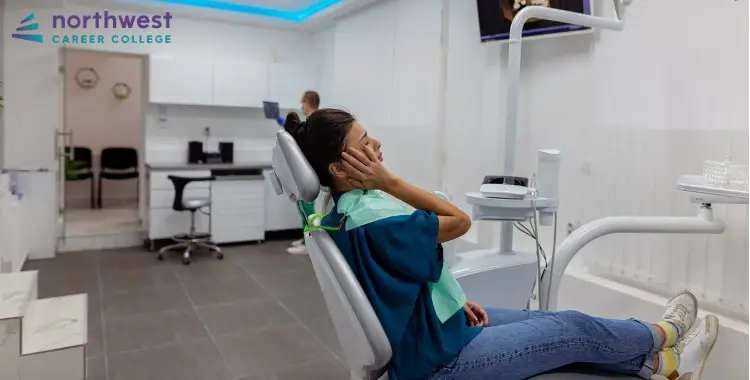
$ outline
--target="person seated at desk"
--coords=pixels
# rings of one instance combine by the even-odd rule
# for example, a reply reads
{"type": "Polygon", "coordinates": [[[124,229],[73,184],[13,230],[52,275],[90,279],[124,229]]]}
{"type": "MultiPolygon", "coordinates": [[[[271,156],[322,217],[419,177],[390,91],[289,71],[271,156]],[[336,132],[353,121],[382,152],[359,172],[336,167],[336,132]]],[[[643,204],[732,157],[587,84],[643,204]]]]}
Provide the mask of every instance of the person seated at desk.
{"type": "Polygon", "coordinates": [[[471,228],[471,219],[461,209],[433,194],[418,188],[392,173],[382,163],[381,144],[350,114],[341,110],[323,109],[311,113],[304,122],[290,115],[284,124],[316,173],[321,185],[331,190],[335,204],[321,224],[336,229],[329,232],[366,294],[391,344],[393,356],[389,366],[389,380],[522,380],[569,365],[577,365],[649,379],[654,375],[683,380],[699,378],[718,334],[718,318],[710,314],[695,324],[698,307],[696,297],[686,290],[669,301],[660,320],[654,323],[600,318],[575,311],[557,312],[484,308],[476,303],[468,301],[444,261],[440,244],[460,237],[471,228]],[[414,210],[384,196],[380,190],[412,206],[414,210]]]}
{"type": "MultiPolygon", "coordinates": [[[[306,91],[303,95],[301,101],[301,110],[307,118],[310,114],[318,109],[320,104],[320,98],[318,93],[314,91],[306,91]]],[[[315,206],[314,202],[302,202],[302,211],[301,213],[303,230],[307,223],[307,217],[315,213],[315,206]]],[[[287,249],[287,252],[291,254],[307,254],[307,249],[303,238],[293,242],[292,246],[287,249]]],[[[280,127],[284,127],[286,120],[279,115],[276,120],[280,127]]],[[[295,114],[290,114],[297,118],[299,120],[298,116],[295,114]]]]}

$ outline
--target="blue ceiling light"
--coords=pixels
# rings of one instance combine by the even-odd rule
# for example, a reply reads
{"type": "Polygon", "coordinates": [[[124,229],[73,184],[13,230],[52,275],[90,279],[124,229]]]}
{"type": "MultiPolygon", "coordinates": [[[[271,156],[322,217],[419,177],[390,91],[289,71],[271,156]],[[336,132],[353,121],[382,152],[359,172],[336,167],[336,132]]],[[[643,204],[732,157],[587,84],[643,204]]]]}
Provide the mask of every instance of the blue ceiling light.
{"type": "Polygon", "coordinates": [[[168,3],[178,5],[207,8],[216,10],[233,12],[280,19],[299,23],[320,12],[342,1],[343,0],[321,0],[301,10],[295,11],[288,11],[234,3],[217,0],[151,0],[155,2],[168,3]]]}

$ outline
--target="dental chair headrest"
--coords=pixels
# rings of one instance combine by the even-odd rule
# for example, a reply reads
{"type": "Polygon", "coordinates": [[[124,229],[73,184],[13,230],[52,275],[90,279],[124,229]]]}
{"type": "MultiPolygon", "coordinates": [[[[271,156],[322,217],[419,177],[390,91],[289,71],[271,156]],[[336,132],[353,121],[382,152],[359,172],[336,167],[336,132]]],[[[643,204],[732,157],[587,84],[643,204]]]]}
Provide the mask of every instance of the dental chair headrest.
{"type": "Polygon", "coordinates": [[[311,202],[315,201],[320,192],[320,183],[316,174],[292,136],[284,130],[279,130],[276,135],[276,143],[273,149],[272,156],[273,175],[270,177],[275,190],[278,195],[285,193],[294,201],[300,201],[311,202]]]}

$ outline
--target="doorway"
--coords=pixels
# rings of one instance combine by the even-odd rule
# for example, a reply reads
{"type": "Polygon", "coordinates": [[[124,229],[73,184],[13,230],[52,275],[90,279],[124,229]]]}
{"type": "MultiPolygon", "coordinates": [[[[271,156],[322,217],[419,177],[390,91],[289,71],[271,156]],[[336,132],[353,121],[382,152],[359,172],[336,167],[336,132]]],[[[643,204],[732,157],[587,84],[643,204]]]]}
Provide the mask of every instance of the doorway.
{"type": "Polygon", "coordinates": [[[61,219],[62,223],[59,252],[139,246],[143,240],[142,218],[138,215],[143,200],[141,188],[145,178],[143,167],[145,146],[144,137],[146,86],[146,57],[141,55],[63,48],[63,114],[65,139],[60,180],[61,219]]]}

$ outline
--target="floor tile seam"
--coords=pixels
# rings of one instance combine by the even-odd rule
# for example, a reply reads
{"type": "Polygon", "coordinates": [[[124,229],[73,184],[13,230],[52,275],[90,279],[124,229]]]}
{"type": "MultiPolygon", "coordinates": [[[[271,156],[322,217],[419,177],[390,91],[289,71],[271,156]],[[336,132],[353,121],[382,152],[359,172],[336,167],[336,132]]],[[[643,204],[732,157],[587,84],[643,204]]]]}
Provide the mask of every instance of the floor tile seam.
{"type": "MultiPolygon", "coordinates": [[[[314,337],[316,341],[330,353],[335,358],[346,367],[348,368],[346,364],[332,349],[327,346],[323,340],[319,337],[298,317],[285,305],[274,295],[269,292],[269,293],[274,300],[291,315],[293,319],[297,321],[304,329],[314,337]]],[[[250,273],[241,267],[242,269],[268,292],[264,285],[259,281],[250,273]]]]}

